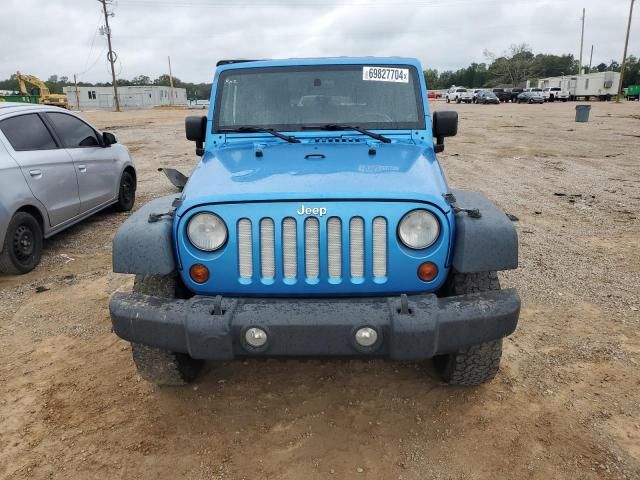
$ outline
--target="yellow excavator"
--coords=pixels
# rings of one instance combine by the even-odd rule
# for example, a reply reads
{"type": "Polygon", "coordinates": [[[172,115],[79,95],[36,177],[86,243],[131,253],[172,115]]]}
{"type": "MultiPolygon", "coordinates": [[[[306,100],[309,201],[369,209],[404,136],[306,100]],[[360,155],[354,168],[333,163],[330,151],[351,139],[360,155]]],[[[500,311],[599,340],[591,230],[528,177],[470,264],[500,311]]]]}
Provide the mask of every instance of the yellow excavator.
{"type": "Polygon", "coordinates": [[[27,95],[32,93],[27,88],[26,83],[33,85],[39,90],[39,103],[47,105],[56,106],[64,108],[68,108],[68,100],[65,94],[52,94],[44,82],[32,75],[17,73],[16,79],[18,80],[20,92],[27,95]]]}

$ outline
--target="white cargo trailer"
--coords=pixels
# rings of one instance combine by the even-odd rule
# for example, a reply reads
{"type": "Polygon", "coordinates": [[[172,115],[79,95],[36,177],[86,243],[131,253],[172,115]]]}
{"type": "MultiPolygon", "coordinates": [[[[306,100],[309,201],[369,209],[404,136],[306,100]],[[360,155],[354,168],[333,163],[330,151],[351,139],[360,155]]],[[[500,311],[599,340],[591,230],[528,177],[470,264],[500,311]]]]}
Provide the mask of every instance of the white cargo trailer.
{"type": "Polygon", "coordinates": [[[580,98],[587,99],[595,97],[601,100],[609,100],[616,97],[620,80],[620,73],[616,72],[606,71],[580,75],[569,75],[558,77],[549,77],[538,80],[538,84],[539,88],[558,87],[569,92],[569,96],[570,100],[575,100],[580,98]]]}

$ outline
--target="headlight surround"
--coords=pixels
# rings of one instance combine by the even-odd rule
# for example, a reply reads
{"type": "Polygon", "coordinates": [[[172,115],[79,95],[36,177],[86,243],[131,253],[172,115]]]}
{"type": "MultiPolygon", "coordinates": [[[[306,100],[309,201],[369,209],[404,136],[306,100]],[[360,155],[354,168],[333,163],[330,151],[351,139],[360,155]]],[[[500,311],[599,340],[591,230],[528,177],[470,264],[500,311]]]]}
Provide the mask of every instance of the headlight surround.
{"type": "Polygon", "coordinates": [[[199,250],[211,252],[219,249],[227,242],[228,231],[224,221],[216,215],[208,212],[195,214],[189,221],[187,227],[187,235],[190,243],[199,250]]]}
{"type": "Polygon", "coordinates": [[[440,234],[440,225],[438,219],[429,211],[422,209],[417,209],[406,213],[399,223],[398,228],[398,236],[401,242],[409,248],[418,250],[426,248],[434,244],[440,234]]]}

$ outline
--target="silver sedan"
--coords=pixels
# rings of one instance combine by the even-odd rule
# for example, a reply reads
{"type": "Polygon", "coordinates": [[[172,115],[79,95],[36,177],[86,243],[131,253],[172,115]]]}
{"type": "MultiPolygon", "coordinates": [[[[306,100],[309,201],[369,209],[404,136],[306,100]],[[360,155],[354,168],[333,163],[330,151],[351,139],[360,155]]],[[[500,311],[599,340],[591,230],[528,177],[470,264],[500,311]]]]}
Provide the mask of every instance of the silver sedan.
{"type": "Polygon", "coordinates": [[[130,210],[134,206],[136,186],[136,170],[127,148],[117,143],[115,136],[109,132],[102,133],[76,114],[60,108],[7,102],[0,104],[0,272],[14,274],[28,273],[38,265],[42,254],[43,240],[111,205],[122,211],[130,210]]]}

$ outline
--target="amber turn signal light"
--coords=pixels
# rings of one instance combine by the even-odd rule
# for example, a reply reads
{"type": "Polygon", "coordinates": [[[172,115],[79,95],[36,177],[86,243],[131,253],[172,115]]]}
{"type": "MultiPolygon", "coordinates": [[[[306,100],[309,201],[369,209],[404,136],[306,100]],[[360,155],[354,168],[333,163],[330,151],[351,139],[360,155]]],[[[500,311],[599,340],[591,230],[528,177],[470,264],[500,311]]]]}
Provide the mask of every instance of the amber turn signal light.
{"type": "Polygon", "coordinates": [[[425,262],[420,265],[418,269],[417,274],[420,279],[425,282],[431,281],[436,278],[438,272],[438,268],[434,263],[430,262],[425,262]]]}
{"type": "Polygon", "coordinates": [[[194,264],[189,271],[190,276],[193,281],[197,283],[205,283],[209,278],[209,271],[207,267],[201,264],[194,264]]]}

